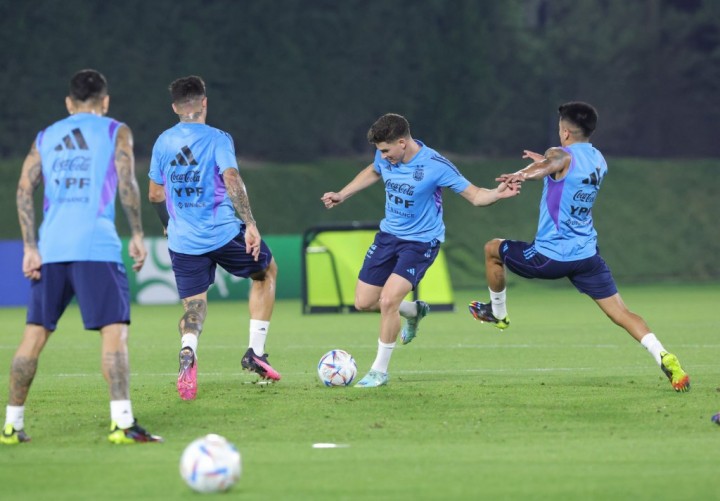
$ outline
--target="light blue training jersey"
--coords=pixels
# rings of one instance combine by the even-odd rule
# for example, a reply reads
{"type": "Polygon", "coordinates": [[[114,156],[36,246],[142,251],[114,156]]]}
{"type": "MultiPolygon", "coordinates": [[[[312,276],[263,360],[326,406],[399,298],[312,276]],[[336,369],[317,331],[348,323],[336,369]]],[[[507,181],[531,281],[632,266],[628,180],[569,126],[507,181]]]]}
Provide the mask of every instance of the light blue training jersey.
{"type": "Polygon", "coordinates": [[[230,134],[205,124],[181,122],[161,134],[154,145],[149,174],[151,180],[164,187],[168,212],[170,216],[168,227],[168,246],[172,251],[186,254],[199,255],[220,248],[239,234],[242,222],[237,216],[232,202],[227,195],[222,173],[229,168],[238,169],[233,141],[230,134]]]}
{"type": "Polygon", "coordinates": [[[591,257],[597,253],[597,234],[593,225],[592,208],[608,168],[605,160],[601,153],[589,143],[575,143],[562,149],[571,154],[571,162],[567,174],[563,179],[555,180],[548,176],[544,177],[544,187],[541,199],[538,229],[535,241],[535,248],[542,254],[557,261],[573,261],[591,257]]]}
{"type": "Polygon", "coordinates": [[[43,263],[82,261],[102,261],[122,263],[122,247],[115,225],[115,201],[118,181],[115,163],[115,145],[120,122],[90,113],[77,113],[55,123],[39,133],[36,138],[36,145],[41,158],[44,183],[43,220],[39,230],[39,250],[43,263]]]}
{"type": "Polygon", "coordinates": [[[380,224],[380,229],[397,237],[406,240],[424,242],[435,240],[443,242],[445,237],[445,226],[443,220],[442,188],[447,187],[459,194],[472,184],[462,175],[452,163],[437,152],[420,141],[416,141],[421,148],[413,158],[406,163],[391,164],[388,160],[384,160],[380,151],[376,151],[374,162],[375,171],[382,175],[386,193],[385,217],[380,224]]]}

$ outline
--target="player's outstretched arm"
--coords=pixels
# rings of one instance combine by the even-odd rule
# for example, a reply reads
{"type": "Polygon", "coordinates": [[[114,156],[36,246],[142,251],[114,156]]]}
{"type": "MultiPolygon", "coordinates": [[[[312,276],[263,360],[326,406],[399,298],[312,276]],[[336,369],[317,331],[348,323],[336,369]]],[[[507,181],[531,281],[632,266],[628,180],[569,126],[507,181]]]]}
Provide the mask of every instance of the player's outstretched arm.
{"type": "Polygon", "coordinates": [[[33,194],[42,179],[42,164],[40,155],[34,141],[30,150],[24,161],[16,194],[16,201],[19,220],[24,246],[24,253],[22,266],[23,274],[28,278],[36,280],[40,278],[41,258],[37,246],[37,238],[35,224],[35,215],[33,199],[33,194]]]}
{"type": "Polygon", "coordinates": [[[327,192],[320,198],[326,208],[330,209],[343,202],[356,193],[372,185],[380,179],[381,175],[376,172],[372,163],[365,168],[349,183],[339,192],[327,192]]]}
{"type": "Polygon", "coordinates": [[[526,180],[538,180],[553,174],[565,172],[569,167],[571,159],[571,155],[561,148],[554,147],[547,150],[544,156],[528,150],[524,150],[523,158],[528,158],[534,161],[524,168],[514,173],[501,175],[495,180],[501,182],[520,183],[526,180]]]}
{"type": "Polygon", "coordinates": [[[499,200],[515,196],[520,193],[521,183],[515,182],[502,182],[494,189],[490,189],[478,187],[472,184],[459,194],[464,198],[470,202],[474,206],[486,206],[491,205],[499,200]]]}
{"type": "Polygon", "coordinates": [[[134,170],[133,136],[129,127],[123,124],[118,130],[115,149],[115,165],[118,177],[118,190],[120,201],[128,221],[132,235],[129,244],[129,256],[134,259],[133,270],[138,271],[143,267],[147,254],[143,240],[144,236],[140,211],[140,193],[134,170]]]}
{"type": "Polygon", "coordinates": [[[229,168],[223,171],[223,177],[226,187],[227,193],[240,217],[246,225],[245,236],[246,252],[252,255],[256,262],[259,258],[261,237],[251,210],[249,199],[245,185],[237,169],[233,168],[229,168]]]}

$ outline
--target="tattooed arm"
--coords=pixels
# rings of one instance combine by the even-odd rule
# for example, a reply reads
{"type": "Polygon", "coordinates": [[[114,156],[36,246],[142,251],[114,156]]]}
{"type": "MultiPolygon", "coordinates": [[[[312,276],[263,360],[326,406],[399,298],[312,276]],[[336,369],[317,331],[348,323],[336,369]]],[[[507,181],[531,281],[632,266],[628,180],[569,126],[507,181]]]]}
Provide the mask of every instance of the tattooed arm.
{"type": "Polygon", "coordinates": [[[223,172],[223,177],[227,191],[227,193],[240,217],[244,222],[246,226],[245,234],[246,252],[252,255],[256,262],[259,258],[261,238],[254,218],[250,207],[250,203],[244,183],[237,169],[229,168],[223,172]]]}
{"type": "Polygon", "coordinates": [[[133,269],[137,272],[142,268],[147,254],[143,240],[143,231],[140,210],[140,197],[139,188],[135,177],[134,166],[133,139],[131,130],[124,124],[119,127],[115,149],[115,164],[118,177],[118,185],[120,201],[126,215],[132,234],[129,244],[129,254],[134,260],[133,269]]]}
{"type": "Polygon", "coordinates": [[[30,151],[24,160],[16,194],[16,202],[24,246],[24,253],[22,266],[23,274],[28,278],[36,280],[40,278],[41,258],[37,246],[37,240],[35,224],[35,215],[33,199],[33,194],[42,179],[42,167],[41,158],[34,141],[30,151]]]}

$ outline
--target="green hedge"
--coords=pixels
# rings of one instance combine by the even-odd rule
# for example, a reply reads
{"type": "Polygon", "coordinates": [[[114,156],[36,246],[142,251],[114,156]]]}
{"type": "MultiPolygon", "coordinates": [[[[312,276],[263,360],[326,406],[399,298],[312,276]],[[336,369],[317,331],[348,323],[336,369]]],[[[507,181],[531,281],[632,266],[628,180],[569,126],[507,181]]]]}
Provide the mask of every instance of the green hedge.
{"type": "MultiPolygon", "coordinates": [[[[716,221],[718,161],[662,161],[617,158],[608,160],[610,168],[594,210],[601,251],[619,281],[643,282],[661,280],[696,281],[720,279],[720,232],[716,221]]],[[[260,164],[241,161],[241,173],[247,184],[254,213],[264,234],[301,234],[305,228],[322,222],[341,221],[378,221],[383,215],[383,196],[381,184],[371,187],[333,210],[326,210],[319,200],[325,191],[337,191],[371,160],[369,156],[361,159],[324,160],[311,164],[260,164]]],[[[486,208],[475,208],[454,193],[446,191],[444,195],[447,236],[445,247],[454,285],[460,287],[484,285],[483,244],[492,237],[532,240],[536,226],[541,183],[526,183],[521,196],[486,208]]],[[[15,206],[15,189],[21,163],[20,159],[0,162],[0,174],[4,180],[0,187],[0,213],[7,215],[0,220],[0,239],[20,239],[15,206]]],[[[495,175],[524,166],[524,160],[477,160],[455,159],[457,165],[468,179],[481,186],[492,186],[495,175]]],[[[149,204],[145,203],[143,209],[146,234],[160,235],[160,226],[149,204]]],[[[147,160],[138,162],[138,176],[145,200],[147,190],[147,160]]],[[[122,234],[127,234],[123,212],[118,207],[118,218],[122,234]]]]}

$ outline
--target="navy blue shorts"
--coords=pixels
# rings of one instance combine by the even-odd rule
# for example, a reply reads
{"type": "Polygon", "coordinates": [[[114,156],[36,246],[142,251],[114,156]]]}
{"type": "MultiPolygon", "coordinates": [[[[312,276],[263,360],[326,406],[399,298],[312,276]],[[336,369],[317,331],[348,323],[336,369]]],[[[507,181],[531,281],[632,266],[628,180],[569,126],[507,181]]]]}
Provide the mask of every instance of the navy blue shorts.
{"type": "Polygon", "coordinates": [[[117,323],[130,324],[130,296],[126,272],[123,264],[114,262],[77,261],[77,262],[50,263],[41,265],[41,280],[32,280],[29,306],[27,312],[27,323],[41,325],[50,331],[54,331],[60,318],[73,297],[77,298],[85,329],[98,330],[105,326],[117,323]]]}
{"type": "Polygon", "coordinates": [[[272,254],[265,242],[261,240],[260,253],[256,262],[251,254],[246,253],[246,248],[243,230],[232,240],[220,248],[201,255],[191,255],[169,251],[180,298],[182,299],[203,293],[214,283],[216,268],[218,264],[229,273],[238,277],[246,278],[267,268],[272,260],[272,254]]]}
{"type": "Polygon", "coordinates": [[[580,292],[586,294],[594,299],[602,299],[612,296],[618,292],[610,270],[598,252],[589,258],[566,262],[553,260],[539,253],[535,248],[534,244],[520,241],[504,240],[500,245],[500,256],[506,267],[514,273],[525,278],[555,279],[567,277],[580,292]]]}
{"type": "Polygon", "coordinates": [[[385,232],[380,231],[376,235],[373,243],[367,251],[358,279],[370,285],[382,287],[392,273],[399,275],[406,279],[411,283],[414,290],[439,253],[440,243],[437,239],[430,242],[420,242],[404,240],[385,232]]]}

